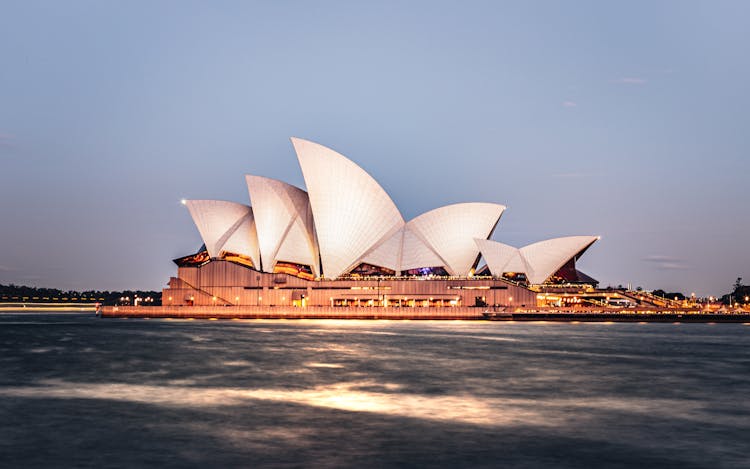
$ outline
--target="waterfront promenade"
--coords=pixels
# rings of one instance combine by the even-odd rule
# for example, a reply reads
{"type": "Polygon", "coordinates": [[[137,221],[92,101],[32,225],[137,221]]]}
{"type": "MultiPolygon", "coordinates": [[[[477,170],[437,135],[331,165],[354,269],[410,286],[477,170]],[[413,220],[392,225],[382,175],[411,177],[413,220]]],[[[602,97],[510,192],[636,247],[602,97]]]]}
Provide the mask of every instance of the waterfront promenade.
{"type": "Polygon", "coordinates": [[[399,307],[309,307],[303,308],[280,306],[191,306],[116,306],[103,308],[102,317],[139,318],[183,318],[206,319],[380,319],[403,320],[489,320],[512,321],[556,321],[569,322],[576,321],[599,322],[750,322],[750,312],[742,309],[732,310],[706,310],[686,308],[659,309],[651,308],[626,309],[620,308],[554,308],[517,309],[482,307],[431,307],[427,308],[399,307]]]}

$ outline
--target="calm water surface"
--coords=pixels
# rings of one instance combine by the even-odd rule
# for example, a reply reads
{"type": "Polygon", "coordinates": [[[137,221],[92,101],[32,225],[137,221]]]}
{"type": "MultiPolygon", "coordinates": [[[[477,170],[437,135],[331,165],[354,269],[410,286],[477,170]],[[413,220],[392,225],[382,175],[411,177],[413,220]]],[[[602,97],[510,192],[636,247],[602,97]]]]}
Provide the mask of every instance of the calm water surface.
{"type": "Polygon", "coordinates": [[[0,465],[7,467],[375,467],[390,466],[405,467],[750,467],[750,326],[739,324],[593,324],[385,321],[205,321],[97,319],[88,314],[4,314],[0,314],[0,465]]]}

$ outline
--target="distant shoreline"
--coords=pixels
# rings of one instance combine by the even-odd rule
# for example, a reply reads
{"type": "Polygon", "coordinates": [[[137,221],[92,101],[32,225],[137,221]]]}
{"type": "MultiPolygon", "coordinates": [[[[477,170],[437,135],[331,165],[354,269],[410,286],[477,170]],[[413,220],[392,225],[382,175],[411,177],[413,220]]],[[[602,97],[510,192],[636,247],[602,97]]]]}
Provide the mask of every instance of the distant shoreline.
{"type": "Polygon", "coordinates": [[[8,313],[39,312],[83,312],[87,311],[94,312],[96,307],[94,303],[61,303],[57,304],[53,303],[29,303],[21,304],[17,303],[11,304],[4,304],[0,303],[0,314],[8,312],[8,313]]]}

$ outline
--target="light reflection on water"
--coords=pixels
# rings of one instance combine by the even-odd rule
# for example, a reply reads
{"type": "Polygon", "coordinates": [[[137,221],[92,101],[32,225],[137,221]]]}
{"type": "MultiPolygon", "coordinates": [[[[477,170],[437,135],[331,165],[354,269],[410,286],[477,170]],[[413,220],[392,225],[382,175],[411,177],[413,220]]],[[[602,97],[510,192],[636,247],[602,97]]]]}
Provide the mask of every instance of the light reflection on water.
{"type": "MultiPolygon", "coordinates": [[[[563,426],[586,418],[586,414],[576,415],[565,411],[587,412],[597,410],[622,411],[653,416],[667,416],[677,411],[686,419],[705,424],[710,422],[713,416],[705,411],[701,403],[685,400],[651,398],[610,400],[600,398],[583,400],[550,398],[546,399],[514,399],[480,398],[470,395],[430,395],[399,392],[402,386],[394,383],[377,383],[372,381],[342,382],[301,390],[277,389],[253,389],[193,387],[194,380],[171,380],[161,386],[114,383],[87,383],[44,380],[27,387],[9,387],[0,389],[0,396],[18,398],[92,399],[121,401],[171,407],[238,407],[248,400],[275,401],[357,412],[365,412],[418,419],[466,423],[491,427],[512,425],[563,426]],[[560,411],[551,414],[552,408],[560,411]]],[[[736,424],[745,422],[731,415],[728,419],[736,424]]]]}
{"type": "Polygon", "coordinates": [[[5,316],[0,316],[0,452],[12,465],[105,467],[110,466],[352,466],[435,466],[618,467],[638,465],[660,467],[738,467],[749,464],[745,436],[750,428],[750,359],[747,329],[740,325],[592,324],[408,321],[236,321],[96,320],[87,315],[5,316]]]}
{"type": "Polygon", "coordinates": [[[343,365],[339,364],[329,363],[306,363],[305,365],[306,367],[317,368],[343,368],[343,365]]]}

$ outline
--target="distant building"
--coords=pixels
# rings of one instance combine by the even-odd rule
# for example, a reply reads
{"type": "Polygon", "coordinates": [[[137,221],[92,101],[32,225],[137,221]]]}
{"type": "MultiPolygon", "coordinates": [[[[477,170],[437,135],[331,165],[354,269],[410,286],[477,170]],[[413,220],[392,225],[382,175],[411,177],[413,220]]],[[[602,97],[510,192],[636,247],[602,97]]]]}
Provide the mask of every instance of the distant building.
{"type": "Polygon", "coordinates": [[[191,305],[400,306],[467,306],[535,304],[539,285],[560,284],[596,285],[596,281],[576,269],[575,262],[599,237],[577,236],[552,239],[517,248],[489,240],[506,207],[495,203],[460,203],[437,208],[406,222],[390,197],[374,179],[354,162],[323,145],[292,137],[307,191],[278,180],[252,175],[245,176],[251,205],[217,200],[184,200],[205,244],[197,253],[175,260],[179,272],[162,295],[164,305],[191,305]]]}

